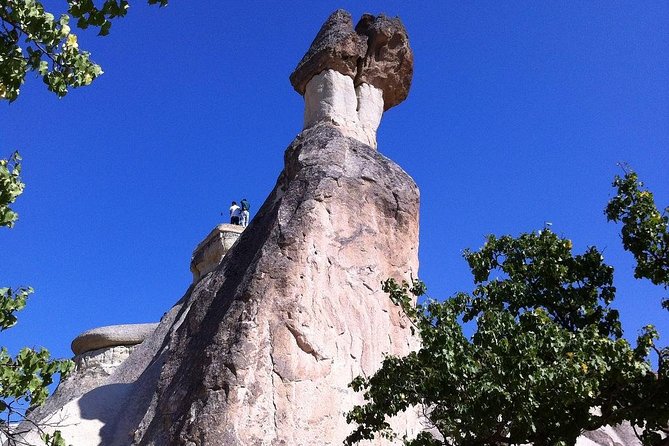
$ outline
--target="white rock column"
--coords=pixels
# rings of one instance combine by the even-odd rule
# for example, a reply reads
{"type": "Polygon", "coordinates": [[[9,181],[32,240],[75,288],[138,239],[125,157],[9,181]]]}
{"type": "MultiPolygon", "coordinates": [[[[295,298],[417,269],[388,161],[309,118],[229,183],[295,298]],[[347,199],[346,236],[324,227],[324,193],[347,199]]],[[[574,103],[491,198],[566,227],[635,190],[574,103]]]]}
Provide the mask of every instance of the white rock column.
{"type": "Polygon", "coordinates": [[[376,135],[384,110],[383,91],[367,83],[363,83],[355,88],[358,105],[358,116],[360,123],[360,128],[368,140],[373,142],[372,147],[377,148],[376,135]]]}
{"type": "Polygon", "coordinates": [[[357,100],[352,78],[330,69],[315,76],[308,82],[305,92],[305,105],[304,128],[308,128],[320,121],[330,120],[337,126],[354,128],[358,125],[357,106],[357,100]]]}
{"type": "Polygon", "coordinates": [[[304,129],[308,128],[319,122],[329,122],[340,128],[343,134],[358,140],[375,148],[377,147],[376,134],[383,112],[383,91],[365,83],[355,88],[351,77],[330,69],[328,69],[313,77],[307,84],[304,96],[305,100],[304,129]]]}

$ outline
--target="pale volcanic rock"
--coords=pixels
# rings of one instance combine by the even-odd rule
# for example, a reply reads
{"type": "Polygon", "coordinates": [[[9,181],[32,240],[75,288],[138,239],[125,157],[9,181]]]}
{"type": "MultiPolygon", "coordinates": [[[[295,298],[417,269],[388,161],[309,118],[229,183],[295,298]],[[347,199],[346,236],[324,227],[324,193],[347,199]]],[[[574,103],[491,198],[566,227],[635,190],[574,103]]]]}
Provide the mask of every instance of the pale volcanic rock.
{"type": "Polygon", "coordinates": [[[359,127],[371,146],[376,147],[376,133],[383,115],[384,107],[383,91],[367,83],[362,83],[355,88],[358,105],[357,113],[359,121],[359,127]]]}
{"type": "MultiPolygon", "coordinates": [[[[340,445],[352,429],[343,416],[363,399],[347,386],[355,376],[374,374],[386,354],[404,356],[419,346],[405,316],[381,290],[380,282],[390,277],[406,281],[418,275],[419,188],[401,168],[374,149],[376,130],[384,109],[406,95],[410,73],[402,64],[411,60],[405,33],[395,19],[364,17],[360,29],[366,39],[352,31],[349,13],[339,11],[329,18],[292,80],[296,89],[305,95],[305,129],[285,151],[283,168],[275,187],[249,226],[242,233],[227,240],[220,225],[196,248],[193,257],[195,279],[182,299],[155,324],[133,337],[123,330],[94,330],[78,337],[72,348],[79,354],[77,373],[63,382],[45,405],[29,414],[34,421],[50,424],[47,430],[60,429],[67,443],[78,446],[177,445],[200,446],[311,446],[340,445]],[[383,68],[404,70],[403,81],[375,72],[383,68]],[[364,57],[369,73],[364,82],[356,73],[364,57]],[[118,349],[130,340],[142,342],[124,352],[118,349]],[[369,40],[375,51],[366,51],[369,40]]],[[[391,420],[394,431],[412,438],[424,428],[416,410],[410,410],[391,420]]],[[[615,429],[579,439],[583,444],[613,444],[626,438],[615,429]]],[[[364,444],[389,445],[397,442],[379,438],[364,444]]],[[[33,430],[25,439],[39,445],[39,438],[33,430]]]]}
{"type": "MultiPolygon", "coordinates": [[[[333,54],[346,60],[339,66],[325,68],[304,81],[313,105],[304,117],[316,116],[285,152],[285,165],[275,187],[251,223],[231,246],[226,245],[219,227],[197,248],[193,257],[197,278],[186,294],[163,318],[158,326],[105,379],[82,386],[66,379],[46,405],[33,413],[36,420],[63,420],[62,435],[77,439],[77,446],[100,444],[108,446],[125,445],[339,445],[351,431],[344,414],[363,400],[347,386],[355,376],[373,374],[386,354],[404,355],[418,347],[405,316],[381,290],[380,282],[389,277],[407,280],[417,275],[419,193],[414,181],[399,167],[376,151],[374,135],[383,111],[383,92],[367,82],[354,87],[354,67],[366,49],[341,10],[317,37],[316,42],[344,42],[333,54]],[[348,50],[355,54],[355,64],[349,64],[348,50]]],[[[398,415],[392,424],[399,432],[414,436],[422,428],[416,410],[398,415]]],[[[77,352],[97,347],[99,331],[80,336],[74,344],[77,352]]],[[[307,57],[302,66],[319,65],[307,57]]],[[[384,446],[389,440],[379,439],[371,443],[384,446]]]]}
{"type": "Polygon", "coordinates": [[[101,327],[86,331],[75,338],[72,342],[71,347],[73,352],[77,355],[93,350],[110,347],[119,346],[130,346],[138,344],[142,342],[154,331],[158,324],[156,323],[148,323],[146,324],[131,324],[117,325],[101,327]]]}
{"type": "Polygon", "coordinates": [[[364,14],[354,30],[351,16],[347,11],[337,10],[327,19],[307,52],[290,77],[291,83],[298,93],[305,95],[310,80],[325,70],[334,70],[353,79],[355,88],[366,83],[382,91],[384,111],[402,102],[408,95],[413,75],[413,54],[406,31],[400,19],[388,17],[382,14],[378,16],[364,14]]]}
{"type": "MultiPolygon", "coordinates": [[[[362,399],[347,386],[356,375],[369,375],[378,369],[385,354],[405,355],[418,346],[402,313],[380,289],[380,282],[388,277],[407,280],[417,275],[418,220],[419,198],[417,186],[403,170],[369,146],[345,136],[332,124],[320,123],[302,132],[285,152],[285,167],[274,189],[253,220],[215,270],[195,283],[148,337],[107,378],[85,387],[67,379],[43,407],[34,412],[35,418],[55,423],[77,446],[166,445],[339,445],[351,430],[343,415],[362,399]]],[[[422,427],[415,411],[399,415],[392,423],[399,432],[414,436],[422,427]]],[[[378,439],[371,444],[392,444],[388,440],[378,439]]]]}
{"type": "Polygon", "coordinates": [[[305,96],[304,128],[308,128],[322,121],[328,121],[333,124],[345,128],[356,128],[359,124],[357,112],[358,103],[352,79],[332,69],[328,69],[313,77],[307,85],[305,96]]]}
{"type": "Polygon", "coordinates": [[[82,377],[98,380],[111,375],[130,355],[135,350],[136,345],[127,346],[123,345],[98,349],[89,351],[76,355],[73,360],[75,364],[75,375],[79,375],[74,378],[78,381],[84,378],[82,377]]]}
{"type": "MultiPolygon", "coordinates": [[[[172,338],[154,398],[134,437],[137,444],[316,445],[340,444],[351,429],[343,415],[361,400],[347,385],[358,374],[370,375],[380,366],[384,353],[404,355],[417,346],[404,317],[380,289],[380,282],[386,278],[408,279],[417,273],[418,190],[409,175],[370,147],[343,135],[333,125],[319,124],[301,133],[285,153],[285,167],[272,194],[216,271],[200,280],[187,301],[190,309],[172,338]]],[[[399,431],[415,434],[420,427],[414,414],[400,416],[399,431]]],[[[388,444],[385,439],[374,444],[388,444]]]]}
{"type": "Polygon", "coordinates": [[[313,77],[306,86],[305,98],[304,129],[308,128],[322,122],[328,123],[337,126],[343,135],[352,137],[376,149],[376,131],[380,123],[383,112],[383,105],[382,92],[369,84],[363,84],[355,88],[351,78],[333,70],[328,69],[313,77]]]}
{"type": "Polygon", "coordinates": [[[193,252],[190,265],[190,269],[193,275],[193,282],[197,282],[203,276],[216,269],[225,255],[237,240],[244,229],[243,226],[230,224],[220,224],[210,232],[208,236],[199,244],[193,252]]]}
{"type": "Polygon", "coordinates": [[[399,18],[389,18],[384,15],[376,16],[365,14],[354,30],[350,13],[339,9],[329,17],[322,27],[313,43],[290,77],[292,85],[305,99],[304,130],[323,121],[338,126],[343,135],[352,137],[376,149],[376,134],[383,112],[407,98],[413,74],[413,54],[409,44],[407,34],[399,18]]]}
{"type": "MultiPolygon", "coordinates": [[[[161,321],[155,328],[142,342],[124,350],[120,346],[95,350],[75,356],[76,371],[60,383],[53,395],[49,397],[44,405],[33,410],[30,414],[30,419],[43,425],[47,433],[59,429],[67,443],[76,446],[126,446],[132,443],[132,434],[139,420],[143,416],[155,390],[171,333],[179,327],[184,299],[180,299],[163,317],[161,321]],[[130,354],[122,360],[126,353],[130,354]]],[[[29,444],[42,445],[38,431],[30,430],[23,438],[29,444]]]]}

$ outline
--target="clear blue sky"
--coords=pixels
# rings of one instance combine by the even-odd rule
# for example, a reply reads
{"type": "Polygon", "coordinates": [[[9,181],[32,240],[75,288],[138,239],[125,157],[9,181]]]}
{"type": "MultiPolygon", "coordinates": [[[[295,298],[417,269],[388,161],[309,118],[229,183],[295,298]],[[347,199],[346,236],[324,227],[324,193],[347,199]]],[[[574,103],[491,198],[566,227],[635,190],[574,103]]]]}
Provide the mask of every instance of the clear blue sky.
{"type": "MultiPolygon", "coordinates": [[[[669,320],[658,304],[665,291],[631,279],[632,258],[621,250],[618,226],[606,223],[602,208],[613,194],[610,184],[620,160],[631,164],[654,192],[661,207],[669,204],[669,4],[665,2],[438,2],[373,2],[343,1],[234,2],[173,0],[162,10],[134,1],[128,17],[115,23],[106,39],[82,32],[79,46],[89,49],[106,73],[90,87],[76,90],[60,101],[31,76],[15,104],[0,104],[0,156],[19,148],[23,156],[26,192],[15,205],[21,216],[15,230],[0,230],[0,284],[4,286],[32,285],[36,292],[17,327],[4,333],[0,343],[15,351],[22,345],[46,346],[57,356],[70,356],[69,343],[79,332],[102,325],[156,321],[184,294],[191,280],[189,262],[192,249],[221,219],[231,200],[247,196],[256,212],[272,188],[282,167],[283,151],[301,129],[303,101],[287,80],[326,17],[339,6],[351,11],[357,19],[365,11],[401,16],[415,52],[415,75],[408,100],[385,114],[379,132],[379,150],[411,173],[422,191],[420,273],[435,298],[472,288],[471,277],[461,255],[462,249],[480,247],[486,234],[516,234],[541,228],[549,220],[556,232],[571,238],[578,253],[593,244],[603,249],[606,260],[617,268],[618,300],[627,334],[634,338],[639,327],[653,321],[669,339],[669,320]]],[[[55,12],[62,11],[65,1],[53,0],[55,12]]]]}

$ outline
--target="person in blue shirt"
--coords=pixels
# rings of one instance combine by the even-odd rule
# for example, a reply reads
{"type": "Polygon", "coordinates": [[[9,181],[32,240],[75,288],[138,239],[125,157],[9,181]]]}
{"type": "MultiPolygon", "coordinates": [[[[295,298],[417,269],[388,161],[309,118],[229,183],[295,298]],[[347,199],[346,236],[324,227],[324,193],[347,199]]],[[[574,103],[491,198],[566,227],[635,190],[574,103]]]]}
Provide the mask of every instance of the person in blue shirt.
{"type": "Polygon", "coordinates": [[[240,222],[241,226],[245,227],[248,225],[250,217],[250,205],[247,199],[245,198],[241,200],[241,217],[240,222]]]}

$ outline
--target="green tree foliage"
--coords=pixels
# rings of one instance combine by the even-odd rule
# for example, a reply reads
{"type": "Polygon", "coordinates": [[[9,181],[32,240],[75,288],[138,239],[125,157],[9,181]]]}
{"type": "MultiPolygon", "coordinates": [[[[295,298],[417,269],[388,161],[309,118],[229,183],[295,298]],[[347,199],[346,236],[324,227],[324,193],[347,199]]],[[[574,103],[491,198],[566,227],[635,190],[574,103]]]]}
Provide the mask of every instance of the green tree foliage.
{"type": "MultiPolygon", "coordinates": [[[[442,445],[475,446],[523,444],[548,445],[572,445],[583,431],[629,420],[645,445],[661,444],[661,432],[669,420],[667,350],[655,347],[656,331],[651,325],[644,328],[633,346],[624,339],[618,312],[610,306],[615,296],[612,267],[605,264],[601,253],[592,246],[580,255],[572,253],[572,243],[547,229],[518,236],[489,237],[479,251],[466,251],[464,255],[474,276],[475,288],[471,294],[460,293],[442,302],[427,300],[424,304],[414,305],[415,299],[426,292],[420,281],[399,284],[391,279],[382,284],[392,301],[404,310],[422,340],[421,348],[405,357],[386,357],[379,371],[372,376],[356,378],[350,386],[363,393],[367,403],[355,407],[346,418],[357,425],[346,441],[347,446],[377,436],[394,438],[388,419],[407,408],[420,407],[433,429],[414,438],[403,438],[404,444],[415,446],[442,445]],[[649,357],[652,351],[658,353],[658,370],[653,370],[649,357]],[[466,336],[463,325],[470,324],[474,335],[466,336]]],[[[623,222],[623,244],[638,259],[637,277],[647,277],[657,284],[667,284],[667,218],[657,211],[650,192],[642,190],[634,172],[614,182],[619,192],[606,209],[609,219],[623,222]]]]}
{"type": "Polygon", "coordinates": [[[8,160],[0,159],[0,227],[6,226],[11,228],[18,217],[16,213],[10,209],[10,206],[23,191],[24,185],[20,180],[20,174],[21,168],[19,163],[21,159],[16,151],[8,160]]]}
{"type": "MultiPolygon", "coordinates": [[[[80,50],[77,35],[72,32],[70,19],[76,19],[74,26],[80,29],[95,28],[101,36],[109,34],[113,19],[125,16],[129,7],[128,0],[103,0],[97,4],[92,0],[67,0],[67,14],[62,14],[56,19],[55,15],[46,11],[44,6],[39,0],[0,0],[0,98],[11,102],[17,99],[28,71],[32,71],[41,76],[48,89],[60,97],[65,96],[70,88],[88,85],[103,72],[101,67],[92,61],[88,52],[80,50]]],[[[0,431],[8,440],[8,444],[25,444],[21,438],[21,432],[11,429],[10,425],[24,418],[29,408],[42,405],[48,395],[48,386],[52,384],[56,375],[64,376],[73,368],[72,361],[52,360],[47,350],[22,349],[16,357],[12,357],[5,348],[0,348],[0,431]]],[[[20,156],[15,152],[10,158],[0,161],[0,227],[12,227],[18,216],[10,207],[23,190],[24,186],[20,179],[20,156]]],[[[25,307],[27,298],[33,291],[28,286],[16,289],[0,288],[0,332],[17,323],[16,312],[25,307]]],[[[64,446],[65,442],[58,431],[48,434],[41,429],[45,426],[31,425],[42,434],[42,438],[47,445],[64,446]]],[[[167,5],[167,0],[148,0],[149,4],[167,5]]]]}
{"type": "MultiPolygon", "coordinates": [[[[8,440],[9,444],[22,444],[19,433],[9,425],[21,421],[25,415],[25,409],[43,404],[48,395],[48,386],[54,382],[54,377],[58,375],[64,376],[74,367],[70,360],[53,360],[46,349],[35,350],[30,348],[24,348],[14,357],[3,347],[0,352],[0,431],[8,440]]],[[[8,160],[0,160],[0,227],[12,227],[19,216],[10,207],[25,188],[20,177],[21,166],[19,154],[15,152],[8,160]]],[[[15,325],[17,321],[16,313],[25,307],[28,296],[33,292],[28,286],[16,289],[0,288],[0,332],[15,325]]],[[[43,438],[48,445],[57,446],[66,445],[59,433],[49,434],[43,433],[43,438]]]]}
{"type": "MultiPolygon", "coordinates": [[[[668,218],[669,207],[665,208],[663,214],[657,209],[652,192],[644,189],[636,173],[630,170],[622,177],[616,176],[613,185],[617,190],[617,195],[609,202],[605,212],[609,221],[622,222],[621,234],[624,248],[633,254],[636,261],[635,277],[639,279],[647,279],[656,285],[661,285],[666,289],[669,285],[669,243],[668,218]]],[[[669,348],[656,346],[653,342],[648,346],[657,353],[657,369],[655,374],[640,382],[631,383],[624,388],[627,406],[618,408],[626,412],[624,419],[630,420],[632,424],[645,428],[643,436],[645,444],[669,444],[669,438],[662,441],[659,431],[669,436],[669,348]]],[[[669,299],[664,299],[662,306],[669,310],[669,299]]]]}
{"type": "Polygon", "coordinates": [[[613,186],[617,188],[618,193],[609,203],[606,209],[606,214],[609,221],[622,222],[622,239],[624,248],[633,254],[637,264],[635,271],[635,277],[649,279],[655,285],[669,286],[669,234],[668,230],[669,218],[669,207],[665,208],[664,213],[660,213],[654,201],[653,194],[647,190],[643,190],[643,183],[639,181],[636,172],[630,171],[623,177],[616,176],[613,186]]]}
{"type": "MultiPolygon", "coordinates": [[[[125,16],[129,7],[128,0],[105,0],[100,7],[91,0],[68,0],[68,14],[62,14],[58,17],[47,11],[39,0],[0,0],[0,99],[12,101],[17,98],[28,71],[36,72],[42,78],[48,89],[60,97],[65,96],[70,88],[89,85],[93,80],[102,74],[102,68],[92,61],[88,52],[80,50],[77,35],[73,33],[70,24],[70,19],[76,19],[76,27],[81,29],[96,28],[100,36],[108,35],[112,24],[111,19],[125,16]]],[[[149,4],[167,5],[167,0],[148,0],[149,4]]]]}

